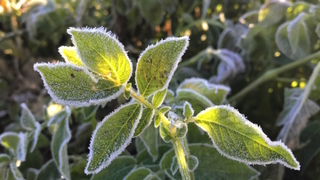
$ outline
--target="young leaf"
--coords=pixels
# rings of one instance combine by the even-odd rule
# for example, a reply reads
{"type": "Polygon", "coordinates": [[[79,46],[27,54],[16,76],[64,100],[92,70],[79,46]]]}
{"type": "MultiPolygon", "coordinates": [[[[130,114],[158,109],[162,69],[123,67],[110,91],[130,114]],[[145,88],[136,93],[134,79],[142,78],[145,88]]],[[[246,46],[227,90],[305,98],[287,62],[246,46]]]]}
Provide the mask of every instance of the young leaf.
{"type": "Polygon", "coordinates": [[[126,100],[129,100],[130,96],[130,89],[132,85],[131,83],[128,83],[125,88],[124,95],[126,100]]]}
{"type": "Polygon", "coordinates": [[[48,179],[52,180],[57,179],[61,179],[61,175],[53,159],[52,159],[47,162],[47,163],[43,165],[39,171],[39,172],[35,180],[41,180],[48,179]]]}
{"type": "Polygon", "coordinates": [[[157,129],[152,126],[150,126],[145,129],[145,130],[140,136],[141,139],[143,143],[147,149],[148,152],[153,159],[153,161],[156,161],[158,157],[158,133],[157,129]]]}
{"type": "Polygon", "coordinates": [[[20,120],[20,123],[23,129],[30,131],[36,129],[36,121],[33,115],[29,109],[26,105],[27,104],[23,103],[20,105],[22,109],[20,120]]]}
{"type": "Polygon", "coordinates": [[[58,50],[59,52],[66,62],[80,67],[84,67],[84,65],[81,60],[77,53],[77,49],[76,47],[72,47],[60,46],[58,50]]]}
{"type": "Polygon", "coordinates": [[[299,162],[297,162],[292,153],[282,142],[272,142],[262,131],[258,126],[252,123],[236,110],[228,106],[216,106],[207,109],[201,112],[194,118],[197,125],[205,131],[206,131],[212,140],[213,144],[221,154],[231,159],[250,164],[269,164],[278,162],[291,169],[299,170],[300,168],[299,162]]]}
{"type": "Polygon", "coordinates": [[[190,103],[186,101],[184,104],[183,113],[183,114],[187,119],[193,116],[194,112],[194,111],[190,103]]]}
{"type": "Polygon", "coordinates": [[[168,38],[159,42],[155,45],[150,46],[140,55],[137,66],[136,71],[136,81],[139,92],[142,96],[147,97],[158,91],[166,88],[171,80],[173,74],[176,69],[178,64],[188,45],[188,37],[183,37],[179,38],[168,38]]]}
{"type": "Polygon", "coordinates": [[[131,75],[132,71],[132,66],[131,62],[126,53],[122,44],[116,39],[115,35],[105,31],[103,27],[99,28],[80,28],[70,28],[66,31],[72,36],[72,40],[77,49],[81,60],[84,65],[94,72],[103,76],[114,82],[114,83],[118,85],[126,83],[129,79],[131,75]]]}
{"type": "Polygon", "coordinates": [[[291,89],[286,88],[284,93],[285,97],[284,108],[280,114],[277,120],[277,126],[283,126],[283,127],[278,136],[278,139],[282,139],[286,144],[290,144],[293,148],[298,145],[299,135],[302,130],[305,126],[310,116],[318,112],[320,108],[315,102],[307,98],[304,98],[308,92],[307,93],[306,87],[304,90],[299,88],[291,89]]]}
{"type": "Polygon", "coordinates": [[[164,99],[165,98],[167,93],[167,89],[163,89],[165,90],[159,91],[153,96],[152,103],[155,108],[157,108],[163,103],[164,99]]]}
{"type": "Polygon", "coordinates": [[[186,101],[190,103],[194,109],[195,113],[198,113],[202,110],[208,107],[214,106],[214,105],[208,98],[193,90],[189,89],[178,89],[176,98],[181,102],[182,101],[186,101]]]}
{"type": "Polygon", "coordinates": [[[17,159],[18,160],[23,161],[21,162],[25,161],[27,149],[27,138],[26,134],[20,132],[19,134],[14,132],[4,132],[6,133],[2,133],[0,137],[1,145],[9,150],[17,159]]]}
{"type": "Polygon", "coordinates": [[[187,162],[188,166],[188,170],[191,172],[195,170],[198,166],[199,165],[199,161],[197,157],[193,155],[190,155],[187,162]]]}
{"type": "Polygon", "coordinates": [[[165,104],[170,105],[174,103],[175,101],[174,92],[172,90],[168,89],[167,88],[166,98],[165,96],[164,103],[167,103],[165,104]]]}
{"type": "Polygon", "coordinates": [[[115,111],[104,118],[97,126],[93,133],[90,144],[89,149],[88,163],[85,169],[85,174],[96,174],[104,168],[108,166],[126,147],[130,143],[140,119],[142,114],[142,108],[140,104],[135,103],[131,103],[123,106],[119,108],[115,111]]]}
{"type": "Polygon", "coordinates": [[[169,143],[172,139],[169,129],[168,125],[167,125],[163,123],[161,123],[160,126],[160,134],[161,138],[165,141],[163,142],[169,143]]]}
{"type": "MultiPolygon", "coordinates": [[[[207,80],[198,78],[189,78],[191,79],[187,79],[181,83],[177,89],[179,90],[181,89],[185,89],[193,91],[204,96],[208,99],[215,105],[220,105],[225,99],[227,95],[230,91],[230,88],[226,86],[222,85],[217,85],[209,83],[207,80]]],[[[190,99],[192,98],[191,96],[190,99]]]]}
{"type": "Polygon", "coordinates": [[[172,162],[170,168],[172,175],[176,175],[175,174],[179,169],[178,160],[177,162],[177,158],[175,155],[172,160],[172,162]]]}
{"type": "Polygon", "coordinates": [[[130,156],[121,156],[113,160],[112,164],[103,170],[99,173],[92,176],[91,180],[117,180],[124,179],[124,178],[131,170],[135,168],[137,162],[136,159],[130,156]]]}
{"type": "Polygon", "coordinates": [[[24,180],[22,173],[20,171],[15,164],[16,163],[10,163],[10,170],[13,175],[14,179],[17,180],[24,180]]]}
{"type": "Polygon", "coordinates": [[[288,36],[288,32],[287,29],[290,22],[286,22],[284,23],[278,27],[278,28],[275,35],[275,41],[277,45],[277,46],[281,52],[292,59],[296,59],[297,57],[296,55],[292,53],[292,51],[289,40],[288,36]]]}
{"type": "Polygon", "coordinates": [[[154,115],[155,110],[150,108],[144,108],[142,114],[142,116],[135,131],[134,136],[134,137],[138,136],[142,133],[143,133],[146,128],[151,124],[152,120],[152,119],[154,115]]]}
{"type": "Polygon", "coordinates": [[[144,180],[149,174],[153,174],[153,172],[149,169],[145,167],[140,167],[138,168],[133,170],[128,174],[127,175],[124,179],[125,180],[144,180]]]}
{"type": "Polygon", "coordinates": [[[83,106],[87,106],[94,105],[109,101],[116,98],[122,93],[124,88],[106,79],[95,79],[92,74],[85,69],[69,64],[61,63],[53,64],[39,63],[34,65],[34,69],[39,72],[41,76],[45,86],[48,92],[55,102],[59,103],[63,105],[76,106],[76,107],[83,106]]]}
{"type": "MultiPolygon", "coordinates": [[[[258,176],[259,172],[249,166],[245,164],[234,161],[220,155],[213,147],[206,144],[189,144],[190,153],[197,157],[199,162],[198,167],[194,170],[195,179],[204,180],[218,179],[239,180],[245,180],[252,179],[258,176]]],[[[160,162],[160,168],[163,169],[170,178],[171,179],[181,179],[180,173],[172,174],[170,169],[172,164],[173,158],[175,155],[173,148],[164,154],[160,162]]]]}
{"type": "Polygon", "coordinates": [[[161,121],[162,116],[161,118],[161,116],[169,111],[171,108],[170,106],[164,106],[160,108],[159,111],[161,113],[156,113],[154,121],[154,127],[156,128],[160,125],[161,121]]]}
{"type": "Polygon", "coordinates": [[[39,136],[41,132],[41,126],[39,122],[35,122],[37,123],[35,124],[36,128],[32,131],[31,130],[30,135],[32,135],[31,138],[32,136],[31,143],[30,152],[33,152],[37,144],[39,136]]]}
{"type": "Polygon", "coordinates": [[[64,178],[70,180],[70,176],[69,165],[67,150],[67,144],[70,140],[71,138],[71,134],[69,126],[69,116],[66,116],[65,119],[60,122],[53,136],[52,142],[51,145],[51,150],[54,161],[55,162],[57,166],[59,171],[64,178]]]}
{"type": "Polygon", "coordinates": [[[67,106],[66,105],[65,109],[61,110],[49,119],[48,124],[47,122],[47,127],[54,125],[57,125],[58,124],[67,117],[69,117],[71,115],[71,111],[69,107],[67,106]]]}
{"type": "Polygon", "coordinates": [[[3,180],[1,179],[5,180],[6,179],[7,171],[8,167],[10,163],[10,156],[9,156],[6,154],[0,154],[0,179],[3,180]]]}

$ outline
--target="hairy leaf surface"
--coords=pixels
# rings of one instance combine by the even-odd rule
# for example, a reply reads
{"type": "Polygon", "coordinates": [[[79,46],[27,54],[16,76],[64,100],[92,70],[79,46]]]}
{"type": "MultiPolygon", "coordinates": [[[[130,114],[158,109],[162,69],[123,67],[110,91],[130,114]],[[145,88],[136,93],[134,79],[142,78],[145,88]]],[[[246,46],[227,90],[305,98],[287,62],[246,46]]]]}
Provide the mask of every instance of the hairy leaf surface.
{"type": "MultiPolygon", "coordinates": [[[[199,162],[198,167],[194,170],[195,179],[207,180],[216,179],[241,180],[245,180],[252,179],[258,176],[260,172],[258,172],[249,166],[229,159],[225,157],[220,155],[217,150],[210,146],[206,144],[190,144],[189,147],[191,154],[198,158],[199,162]]],[[[172,174],[170,168],[172,164],[173,158],[175,156],[173,148],[165,154],[161,160],[160,164],[160,168],[165,170],[166,174],[175,179],[181,179],[180,173],[175,173],[175,175],[172,174]]]]}
{"type": "Polygon", "coordinates": [[[158,108],[163,102],[165,98],[167,93],[167,89],[163,89],[165,90],[159,91],[153,96],[152,103],[155,108],[158,108]]]}
{"type": "Polygon", "coordinates": [[[138,136],[142,133],[143,133],[146,128],[151,124],[152,120],[152,119],[154,115],[155,110],[150,108],[144,108],[142,114],[141,118],[137,127],[134,134],[134,137],[138,136]]]}
{"type": "Polygon", "coordinates": [[[97,126],[93,133],[90,144],[89,148],[90,152],[88,158],[88,163],[85,169],[85,174],[96,174],[104,168],[108,166],[130,143],[140,119],[142,114],[142,108],[140,104],[134,103],[130,103],[132,104],[125,105],[119,108],[115,111],[104,118],[97,126]]]}
{"type": "Polygon", "coordinates": [[[69,64],[62,63],[52,64],[40,63],[34,65],[34,69],[39,72],[41,76],[45,86],[48,92],[55,102],[59,103],[63,105],[67,105],[79,107],[80,106],[86,106],[98,104],[112,100],[119,96],[122,92],[124,88],[106,79],[97,79],[89,72],[85,69],[69,64]]]}
{"type": "Polygon", "coordinates": [[[23,103],[20,105],[22,109],[20,120],[20,123],[23,129],[30,131],[36,129],[36,121],[33,115],[29,109],[26,105],[27,104],[23,103]]]}
{"type": "Polygon", "coordinates": [[[116,39],[115,35],[111,34],[110,32],[106,32],[104,28],[92,28],[94,29],[84,28],[81,29],[77,28],[70,28],[66,31],[72,36],[72,40],[77,49],[82,62],[87,67],[94,72],[103,76],[114,82],[118,85],[125,83],[129,80],[132,72],[132,66],[131,62],[126,53],[122,44],[116,39]]]}
{"type": "Polygon", "coordinates": [[[141,54],[138,61],[136,72],[136,81],[139,92],[143,97],[148,97],[154,93],[167,87],[178,64],[188,45],[188,37],[183,37],[179,38],[168,38],[159,42],[155,45],[150,46],[143,52],[141,54]]]}
{"type": "Polygon", "coordinates": [[[221,154],[231,159],[250,164],[267,164],[279,162],[287,167],[294,169],[299,170],[300,166],[294,157],[290,149],[289,149],[281,142],[272,142],[262,131],[259,127],[248,120],[236,110],[228,106],[216,106],[207,109],[199,113],[195,118],[195,123],[201,128],[208,133],[214,145],[221,154]]]}
{"type": "Polygon", "coordinates": [[[152,156],[154,161],[158,158],[158,134],[159,134],[156,128],[152,126],[150,126],[145,129],[145,130],[140,136],[141,139],[143,143],[147,149],[148,153],[152,156]]]}
{"type": "Polygon", "coordinates": [[[72,47],[63,46],[59,47],[59,52],[66,62],[80,67],[84,67],[84,65],[81,60],[77,53],[77,49],[76,47],[72,47]]]}

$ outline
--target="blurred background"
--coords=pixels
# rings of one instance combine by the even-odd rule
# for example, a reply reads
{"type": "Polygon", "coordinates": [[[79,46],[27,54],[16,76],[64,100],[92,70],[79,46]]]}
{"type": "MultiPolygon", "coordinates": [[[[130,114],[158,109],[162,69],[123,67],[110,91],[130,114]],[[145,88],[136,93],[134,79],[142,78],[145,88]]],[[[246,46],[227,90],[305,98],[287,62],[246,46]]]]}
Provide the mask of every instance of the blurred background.
{"type": "MultiPolygon", "coordinates": [[[[73,46],[70,37],[65,30],[70,27],[104,27],[118,37],[119,41],[123,43],[132,61],[136,62],[141,52],[149,45],[170,36],[190,36],[190,44],[170,84],[170,89],[175,90],[184,79],[192,77],[199,77],[207,79],[212,83],[223,84],[231,87],[229,98],[237,93],[268,70],[300,59],[320,50],[320,40],[315,30],[320,21],[320,9],[319,0],[296,1],[273,0],[131,0],[0,0],[0,132],[9,131],[17,127],[13,124],[19,121],[20,103],[25,102],[37,118],[41,118],[43,114],[43,106],[48,104],[51,100],[45,89],[38,73],[33,71],[33,64],[37,62],[51,62],[64,61],[58,51],[58,46],[73,46]],[[281,27],[294,20],[305,27],[304,31],[298,30],[294,36],[299,37],[297,43],[300,49],[296,53],[291,51],[284,42],[286,34],[280,34],[281,27]]],[[[284,100],[284,88],[304,88],[313,68],[319,60],[315,59],[309,63],[284,73],[272,81],[268,81],[236,101],[232,104],[252,122],[260,125],[270,139],[275,140],[281,128],[275,126],[275,122],[283,108],[284,100]]],[[[320,177],[320,154],[314,156],[302,172],[286,169],[284,179],[316,179],[320,177]]],[[[107,114],[124,102],[122,98],[108,103],[106,107],[98,109],[96,118],[100,120],[107,114]]],[[[270,171],[265,167],[256,167],[262,174],[259,179],[269,179],[270,171]]],[[[300,160],[298,155],[303,152],[300,147],[292,147],[300,160]]],[[[313,94],[315,102],[319,100],[319,94],[313,94]]],[[[74,132],[78,124],[72,124],[71,128],[74,132]]],[[[43,155],[50,152],[42,151],[43,155]]]]}

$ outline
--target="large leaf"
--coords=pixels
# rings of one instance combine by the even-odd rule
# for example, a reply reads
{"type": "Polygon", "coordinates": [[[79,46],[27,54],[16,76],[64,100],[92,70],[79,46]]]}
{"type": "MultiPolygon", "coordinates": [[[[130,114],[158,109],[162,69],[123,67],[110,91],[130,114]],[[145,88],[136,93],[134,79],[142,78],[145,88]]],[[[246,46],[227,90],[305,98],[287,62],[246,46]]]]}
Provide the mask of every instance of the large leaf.
{"type": "MultiPolygon", "coordinates": [[[[181,83],[177,89],[185,89],[195,91],[195,92],[204,96],[208,99],[214,104],[216,105],[220,105],[225,99],[227,95],[230,91],[230,88],[226,86],[222,85],[217,85],[209,83],[207,80],[198,78],[189,78],[191,79],[187,79],[181,83]]],[[[192,99],[192,97],[189,98],[192,99]]]]}
{"type": "Polygon", "coordinates": [[[72,47],[63,46],[59,47],[59,52],[66,62],[80,67],[84,67],[84,65],[81,60],[77,53],[77,49],[76,47],[72,47]]]}
{"type": "Polygon", "coordinates": [[[21,162],[25,161],[27,149],[27,138],[26,134],[20,132],[19,134],[14,132],[4,132],[6,133],[2,133],[0,137],[0,141],[1,145],[9,150],[17,159],[18,160],[23,161],[21,162]]]}
{"type": "Polygon", "coordinates": [[[294,157],[290,149],[289,149],[281,142],[273,142],[262,132],[261,128],[247,120],[245,117],[236,110],[228,106],[216,106],[207,109],[201,112],[194,118],[197,125],[208,133],[214,145],[221,154],[231,159],[250,164],[269,164],[278,162],[285,165],[287,167],[294,169],[299,170],[300,166],[294,157]]]}
{"type": "Polygon", "coordinates": [[[51,145],[51,150],[53,158],[60,172],[64,178],[69,180],[70,178],[70,174],[68,157],[67,150],[67,145],[71,138],[71,132],[69,126],[69,116],[66,116],[65,119],[60,122],[55,132],[54,133],[51,145]]]}
{"type": "Polygon", "coordinates": [[[159,42],[155,45],[150,46],[143,52],[141,54],[138,61],[136,72],[136,81],[139,92],[142,96],[147,97],[158,91],[166,88],[171,80],[173,74],[176,69],[178,64],[188,45],[188,37],[182,37],[180,38],[168,38],[159,42]]]}
{"type": "Polygon", "coordinates": [[[52,64],[40,63],[34,65],[34,69],[39,72],[41,76],[45,86],[48,92],[55,102],[59,103],[63,105],[78,106],[87,106],[95,104],[98,104],[112,100],[119,96],[122,92],[124,88],[121,86],[117,86],[115,83],[103,78],[97,79],[87,70],[83,68],[78,67],[74,65],[62,63],[52,64]]]}
{"type": "Polygon", "coordinates": [[[141,118],[137,127],[134,134],[134,137],[138,136],[142,133],[143,133],[146,128],[151,124],[152,120],[152,119],[154,115],[155,110],[150,108],[144,108],[142,114],[141,118]]]}
{"type": "Polygon", "coordinates": [[[120,156],[114,160],[112,164],[105,169],[103,170],[99,173],[93,176],[92,176],[91,180],[113,180],[122,179],[135,167],[136,163],[136,159],[132,157],[128,156],[120,156]]]}
{"type": "Polygon", "coordinates": [[[93,133],[90,144],[89,148],[90,152],[88,158],[88,163],[85,170],[85,174],[96,174],[111,163],[111,161],[115,159],[126,147],[130,143],[140,119],[142,114],[142,108],[140,104],[132,103],[121,107],[109,115],[104,118],[101,123],[99,123],[93,133]]]}
{"type": "Polygon", "coordinates": [[[259,22],[261,22],[263,26],[269,26],[277,23],[282,20],[285,16],[287,8],[290,6],[290,3],[289,3],[285,1],[284,2],[272,0],[270,1],[266,1],[268,2],[263,5],[262,5],[259,11],[259,15],[258,18],[259,22]]]}
{"type": "Polygon", "coordinates": [[[47,162],[47,163],[43,165],[39,171],[39,172],[35,180],[42,180],[46,179],[51,180],[61,179],[61,175],[53,159],[52,159],[47,162]]]}
{"type": "Polygon", "coordinates": [[[158,134],[159,134],[157,130],[154,126],[148,126],[145,130],[140,136],[140,137],[148,152],[153,158],[154,161],[157,160],[158,156],[158,134]]]}
{"type": "MultiPolygon", "coordinates": [[[[220,155],[213,147],[206,144],[190,144],[189,147],[191,154],[197,157],[199,161],[199,166],[194,170],[195,179],[207,180],[216,179],[241,180],[245,180],[252,179],[258,176],[260,172],[258,172],[249,166],[229,159],[225,157],[220,155]]],[[[173,148],[165,154],[161,160],[160,165],[161,169],[165,170],[166,174],[175,179],[181,179],[180,173],[177,173],[173,176],[170,169],[172,162],[173,158],[175,155],[173,148]]]]}
{"type": "Polygon", "coordinates": [[[80,28],[70,28],[66,31],[72,36],[72,40],[78,51],[78,54],[83,64],[91,70],[105,77],[114,82],[118,85],[125,83],[129,80],[132,72],[132,64],[126,53],[122,44],[116,39],[115,35],[105,31],[105,29],[101,27],[102,28],[80,28]]]}

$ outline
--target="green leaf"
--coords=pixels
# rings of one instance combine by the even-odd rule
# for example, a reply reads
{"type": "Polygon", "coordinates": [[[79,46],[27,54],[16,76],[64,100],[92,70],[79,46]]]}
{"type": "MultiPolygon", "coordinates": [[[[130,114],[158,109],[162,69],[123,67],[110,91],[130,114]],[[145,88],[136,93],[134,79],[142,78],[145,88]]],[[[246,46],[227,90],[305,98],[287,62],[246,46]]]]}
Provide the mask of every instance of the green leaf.
{"type": "Polygon", "coordinates": [[[58,52],[59,50],[59,52],[66,62],[80,67],[84,67],[84,65],[81,60],[77,53],[77,48],[75,47],[60,46],[58,52]]]}
{"type": "MultiPolygon", "coordinates": [[[[220,179],[237,180],[246,180],[251,179],[259,175],[259,173],[248,165],[231,160],[225,157],[220,155],[217,150],[210,146],[205,144],[189,144],[190,153],[197,157],[199,161],[199,166],[194,170],[195,179],[204,180],[220,179]]],[[[161,159],[160,164],[161,169],[165,170],[166,174],[172,179],[181,179],[180,173],[177,173],[173,176],[170,170],[173,158],[175,155],[173,148],[171,150],[164,154],[163,158],[161,159]]]]}
{"type": "Polygon", "coordinates": [[[185,101],[189,102],[192,106],[195,112],[196,113],[197,113],[204,109],[208,107],[214,106],[214,105],[209,99],[193,90],[189,89],[178,89],[176,98],[180,101],[185,101]]]}
{"type": "Polygon", "coordinates": [[[172,90],[168,89],[167,88],[166,98],[165,96],[164,103],[167,103],[165,104],[170,105],[174,103],[175,101],[174,92],[172,90]]]}
{"type": "Polygon", "coordinates": [[[299,161],[300,159],[302,169],[302,173],[304,173],[307,169],[308,166],[310,162],[316,154],[317,155],[320,151],[320,122],[318,121],[312,121],[314,122],[310,122],[305,129],[301,132],[300,139],[301,142],[306,144],[301,150],[300,156],[299,161]]]}
{"type": "Polygon", "coordinates": [[[149,46],[145,51],[141,53],[139,58],[136,70],[136,81],[139,92],[143,97],[148,97],[158,91],[167,88],[173,74],[176,69],[178,64],[188,45],[188,38],[187,36],[179,38],[168,38],[159,42],[155,45],[149,46]]]}
{"type": "Polygon", "coordinates": [[[154,161],[156,161],[158,157],[158,134],[159,134],[156,128],[152,126],[150,126],[145,129],[145,130],[140,136],[140,137],[148,152],[153,158],[154,161]]]}
{"type": "Polygon", "coordinates": [[[109,101],[116,98],[121,94],[124,88],[122,86],[118,86],[114,83],[106,79],[96,79],[88,70],[69,64],[61,63],[53,64],[39,63],[34,65],[34,69],[39,72],[41,76],[45,86],[53,100],[58,103],[64,105],[77,106],[75,107],[83,106],[87,106],[94,105],[109,101]]]}
{"type": "Polygon", "coordinates": [[[15,164],[16,163],[10,163],[10,170],[13,175],[14,179],[17,180],[24,180],[22,173],[20,171],[15,164]]]}
{"type": "Polygon", "coordinates": [[[2,133],[0,137],[1,145],[10,151],[17,159],[18,160],[23,161],[21,162],[25,161],[27,149],[27,138],[26,134],[20,132],[19,134],[14,132],[4,132],[6,133],[2,133]]]}
{"type": "Polygon", "coordinates": [[[165,141],[163,142],[169,143],[172,139],[169,129],[168,125],[165,124],[161,122],[160,127],[160,135],[163,140],[165,141]]]}
{"type": "Polygon", "coordinates": [[[20,105],[22,109],[20,120],[21,127],[26,130],[31,131],[35,129],[36,129],[36,121],[33,115],[26,105],[27,104],[23,103],[20,105]]]}
{"type": "Polygon", "coordinates": [[[137,158],[138,163],[136,164],[140,164],[146,167],[154,168],[152,167],[157,166],[158,166],[162,156],[169,150],[173,147],[168,146],[171,144],[166,144],[164,145],[160,145],[158,148],[158,158],[155,162],[153,158],[150,154],[149,154],[147,150],[145,149],[142,151],[138,153],[137,158]]]}
{"type": "Polygon", "coordinates": [[[315,31],[316,31],[317,34],[320,39],[320,24],[318,24],[315,31]]]}
{"type": "Polygon", "coordinates": [[[150,108],[144,108],[142,114],[141,118],[137,127],[134,134],[134,137],[138,136],[146,130],[151,123],[152,121],[152,119],[154,115],[155,110],[150,108]]]}
{"type": "Polygon", "coordinates": [[[305,126],[307,122],[309,117],[318,112],[319,112],[320,108],[315,102],[309,99],[305,99],[302,97],[306,96],[306,89],[294,88],[296,89],[290,89],[286,88],[284,94],[285,98],[284,107],[277,120],[276,125],[280,126],[284,125],[278,136],[278,139],[282,139],[286,144],[291,144],[291,146],[295,146],[299,144],[297,138],[299,137],[300,133],[305,126]]]}
{"type": "Polygon", "coordinates": [[[162,117],[162,113],[163,115],[168,112],[171,108],[170,106],[164,106],[160,108],[159,111],[161,113],[156,113],[154,121],[154,127],[156,128],[160,125],[162,117]]]}
{"type": "Polygon", "coordinates": [[[314,85],[310,93],[310,99],[314,100],[315,101],[319,99],[320,97],[320,75],[318,75],[315,80],[313,84],[314,84],[314,85]]]}
{"type": "Polygon", "coordinates": [[[37,169],[29,168],[27,171],[27,179],[25,180],[35,180],[39,172],[37,169]]]}
{"type": "Polygon", "coordinates": [[[9,156],[6,154],[0,154],[0,179],[3,180],[1,179],[5,180],[6,179],[6,175],[7,169],[10,163],[10,156],[9,156]]]}
{"type": "Polygon", "coordinates": [[[78,54],[80,58],[84,65],[94,72],[103,76],[107,78],[111,81],[118,85],[126,83],[129,79],[131,75],[132,71],[132,64],[126,53],[122,44],[116,39],[115,35],[105,31],[103,27],[99,28],[80,28],[70,28],[66,31],[72,36],[72,40],[74,44],[78,50],[78,54]]]}
{"type": "Polygon", "coordinates": [[[36,147],[37,143],[38,143],[38,139],[40,135],[41,131],[41,126],[39,122],[36,122],[36,128],[28,134],[28,140],[29,138],[29,134],[30,136],[32,139],[31,138],[31,143],[30,152],[33,152],[36,147]]]}
{"type": "Polygon", "coordinates": [[[162,105],[163,102],[165,97],[166,97],[167,91],[167,89],[163,89],[165,90],[159,91],[153,96],[152,103],[155,108],[157,108],[161,105],[162,105]]]}
{"type": "Polygon", "coordinates": [[[105,169],[103,170],[99,173],[93,176],[92,176],[91,180],[111,180],[124,179],[125,176],[135,167],[136,163],[136,159],[130,156],[121,156],[115,159],[114,159],[113,163],[105,169]]]}
{"type": "Polygon", "coordinates": [[[61,175],[53,159],[52,159],[47,162],[47,163],[43,165],[39,171],[38,175],[37,176],[36,180],[45,180],[43,179],[54,180],[61,179],[61,175]]]}
{"type": "Polygon", "coordinates": [[[230,88],[226,86],[222,85],[217,85],[209,83],[207,80],[198,78],[189,78],[191,79],[187,79],[181,83],[177,89],[180,90],[184,89],[185,90],[189,90],[195,92],[195,94],[199,94],[205,97],[211,101],[214,105],[220,105],[225,99],[227,95],[230,91],[230,88]]]}
{"type": "Polygon", "coordinates": [[[194,171],[198,166],[199,165],[199,161],[197,157],[193,155],[190,155],[187,161],[188,169],[190,172],[194,171]]]}
{"type": "Polygon", "coordinates": [[[271,1],[269,1],[260,7],[258,19],[264,26],[265,27],[275,24],[282,20],[285,16],[287,8],[291,5],[290,4],[289,2],[271,1]]]}
{"type": "Polygon", "coordinates": [[[177,158],[175,155],[172,160],[172,162],[170,168],[172,175],[174,175],[178,172],[179,168],[179,164],[178,163],[177,158]]]}
{"type": "Polygon", "coordinates": [[[67,105],[65,108],[61,110],[49,119],[48,124],[47,122],[47,127],[54,125],[57,125],[63,120],[67,117],[69,117],[71,115],[71,111],[69,107],[67,105]]]}
{"type": "Polygon", "coordinates": [[[140,167],[138,168],[133,170],[128,174],[127,175],[124,179],[125,180],[144,180],[149,174],[153,174],[153,172],[148,168],[144,167],[140,167]]]}
{"type": "Polygon", "coordinates": [[[162,9],[162,7],[160,1],[156,0],[139,0],[139,7],[140,11],[145,19],[149,23],[154,27],[158,25],[162,22],[164,14],[164,12],[162,9]]]}
{"type": "Polygon", "coordinates": [[[293,54],[292,51],[289,40],[288,35],[288,31],[287,31],[289,23],[290,22],[286,22],[279,26],[276,32],[275,39],[275,43],[276,41],[277,46],[281,52],[292,59],[296,59],[296,55],[293,54]]]}
{"type": "Polygon", "coordinates": [[[125,88],[124,96],[126,100],[129,100],[131,92],[130,91],[132,84],[130,83],[128,83],[125,88]]]}
{"type": "Polygon", "coordinates": [[[292,5],[291,6],[287,11],[286,14],[286,18],[287,20],[291,20],[297,17],[301,12],[308,13],[311,7],[313,5],[303,1],[297,1],[292,5]],[[289,10],[290,8],[290,12],[289,10]]]}
{"type": "Polygon", "coordinates": [[[108,166],[111,162],[113,160],[129,145],[133,136],[142,114],[142,108],[140,104],[133,103],[122,106],[115,111],[104,118],[97,126],[93,133],[90,144],[89,149],[88,163],[85,170],[85,174],[96,174],[104,168],[108,166]]]}
{"type": "Polygon", "coordinates": [[[90,120],[91,117],[95,116],[96,112],[99,107],[97,104],[96,106],[92,106],[80,108],[82,109],[82,113],[84,117],[84,121],[83,119],[82,122],[86,122],[90,120]]]}
{"type": "Polygon", "coordinates": [[[278,162],[291,169],[299,170],[300,168],[299,162],[297,162],[290,149],[288,149],[281,141],[273,142],[262,132],[261,128],[247,120],[245,117],[236,110],[228,106],[216,106],[207,109],[201,112],[194,118],[196,124],[208,133],[214,145],[221,154],[231,159],[250,164],[269,164],[278,162]]]}
{"type": "Polygon", "coordinates": [[[190,103],[186,101],[184,104],[183,110],[183,114],[187,119],[193,116],[194,112],[194,111],[190,103]]]}
{"type": "Polygon", "coordinates": [[[64,178],[69,180],[70,179],[70,171],[68,158],[67,149],[67,145],[71,138],[71,132],[69,126],[69,116],[66,116],[65,119],[60,122],[55,132],[54,133],[51,145],[51,150],[54,161],[57,165],[58,169],[64,178]]]}

